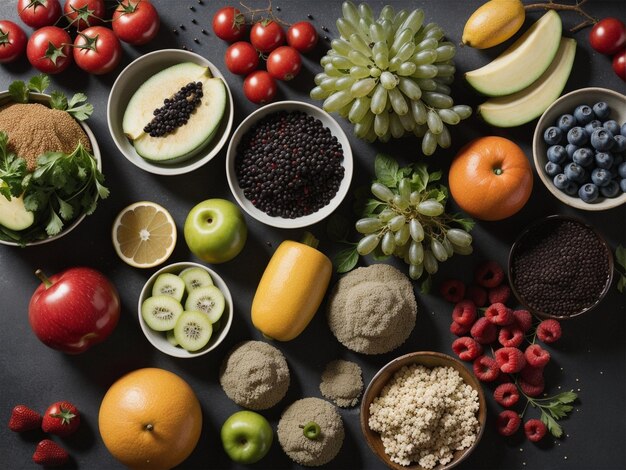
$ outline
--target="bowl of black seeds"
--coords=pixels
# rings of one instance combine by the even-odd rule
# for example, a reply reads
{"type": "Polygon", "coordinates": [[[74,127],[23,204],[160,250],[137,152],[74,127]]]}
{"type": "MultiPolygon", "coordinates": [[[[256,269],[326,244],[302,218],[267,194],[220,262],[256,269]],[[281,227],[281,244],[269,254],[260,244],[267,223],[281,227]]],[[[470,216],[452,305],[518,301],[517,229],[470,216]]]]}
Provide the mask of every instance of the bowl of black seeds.
{"type": "Polygon", "coordinates": [[[353,168],[352,155],[348,139],[338,123],[326,112],[310,104],[294,101],[283,101],[264,106],[247,117],[235,131],[228,148],[226,165],[229,186],[237,202],[249,215],[263,223],[280,228],[301,228],[317,223],[331,214],[343,200],[349,189],[353,168]]]}
{"type": "Polygon", "coordinates": [[[613,257],[609,245],[594,228],[577,219],[560,215],[553,215],[538,221],[526,229],[514,243],[509,253],[508,270],[509,281],[514,295],[525,308],[541,318],[565,319],[580,315],[592,309],[600,303],[610,288],[613,274],[613,257]]]}

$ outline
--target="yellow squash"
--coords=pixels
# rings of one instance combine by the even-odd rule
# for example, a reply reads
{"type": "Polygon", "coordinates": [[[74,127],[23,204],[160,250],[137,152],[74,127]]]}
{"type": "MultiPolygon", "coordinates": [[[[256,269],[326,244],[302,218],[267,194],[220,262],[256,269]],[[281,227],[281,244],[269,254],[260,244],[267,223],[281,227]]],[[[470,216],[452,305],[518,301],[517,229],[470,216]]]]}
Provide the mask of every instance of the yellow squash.
{"type": "Polygon", "coordinates": [[[328,286],[332,272],[332,264],[328,258],[315,248],[317,241],[311,234],[306,234],[302,243],[291,241],[284,241],[277,249],[267,266],[259,284],[253,300],[251,312],[253,325],[267,337],[282,341],[288,341],[297,337],[307,326],[320,306],[328,286]]]}
{"type": "Polygon", "coordinates": [[[477,9],[470,17],[466,23],[463,33],[462,42],[467,45],[474,48],[481,49],[489,48],[502,43],[514,35],[520,28],[524,22],[525,18],[525,10],[521,0],[490,0],[477,9]]]}

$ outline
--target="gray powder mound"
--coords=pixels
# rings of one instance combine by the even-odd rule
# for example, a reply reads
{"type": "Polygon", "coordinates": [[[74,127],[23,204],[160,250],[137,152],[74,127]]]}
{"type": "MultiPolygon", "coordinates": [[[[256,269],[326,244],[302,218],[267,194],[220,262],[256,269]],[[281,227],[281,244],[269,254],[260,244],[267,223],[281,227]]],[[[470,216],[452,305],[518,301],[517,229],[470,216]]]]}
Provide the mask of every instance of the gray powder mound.
{"type": "Polygon", "coordinates": [[[358,403],[363,387],[362,372],[360,367],[356,363],[343,360],[336,360],[329,363],[322,374],[322,380],[320,386],[320,390],[323,396],[333,401],[337,406],[344,407],[353,407],[358,403]]]}
{"type": "Polygon", "coordinates": [[[404,343],[411,333],[416,323],[417,307],[413,286],[409,278],[394,267],[386,264],[376,264],[371,266],[359,268],[343,276],[333,288],[328,302],[327,316],[330,329],[340,342],[349,349],[364,354],[380,354],[392,351],[404,343]]]}
{"type": "Polygon", "coordinates": [[[277,348],[261,341],[247,341],[239,344],[232,349],[222,364],[220,372],[220,383],[227,396],[240,406],[254,410],[264,410],[275,406],[285,395],[290,383],[289,369],[284,356],[277,348]]]}
{"type": "Polygon", "coordinates": [[[326,464],[336,457],[342,446],[344,438],[344,429],[342,420],[333,405],[326,401],[318,398],[305,398],[295,402],[284,411],[278,424],[277,433],[280,444],[286,454],[294,461],[305,466],[320,466],[326,464]],[[320,427],[320,435],[315,439],[310,439],[305,436],[302,427],[313,421],[320,427]]]}

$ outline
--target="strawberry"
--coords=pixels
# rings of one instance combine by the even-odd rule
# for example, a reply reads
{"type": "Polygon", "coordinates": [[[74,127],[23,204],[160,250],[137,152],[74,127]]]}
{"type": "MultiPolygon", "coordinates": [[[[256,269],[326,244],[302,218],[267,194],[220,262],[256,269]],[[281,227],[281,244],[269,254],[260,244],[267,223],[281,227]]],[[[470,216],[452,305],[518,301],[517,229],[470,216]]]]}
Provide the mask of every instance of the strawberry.
{"type": "Polygon", "coordinates": [[[10,430],[17,432],[23,432],[39,428],[42,421],[42,416],[35,411],[24,405],[18,405],[13,408],[8,426],[10,430]]]}
{"type": "Polygon", "coordinates": [[[45,411],[43,418],[42,427],[43,431],[65,437],[70,435],[76,431],[80,423],[80,415],[78,409],[72,404],[66,401],[61,401],[53,404],[45,411]]]}
{"type": "Polygon", "coordinates": [[[67,451],[54,442],[48,439],[45,439],[38,443],[38,444],[32,458],[35,463],[48,467],[52,467],[64,465],[69,459],[69,455],[67,451]]]}

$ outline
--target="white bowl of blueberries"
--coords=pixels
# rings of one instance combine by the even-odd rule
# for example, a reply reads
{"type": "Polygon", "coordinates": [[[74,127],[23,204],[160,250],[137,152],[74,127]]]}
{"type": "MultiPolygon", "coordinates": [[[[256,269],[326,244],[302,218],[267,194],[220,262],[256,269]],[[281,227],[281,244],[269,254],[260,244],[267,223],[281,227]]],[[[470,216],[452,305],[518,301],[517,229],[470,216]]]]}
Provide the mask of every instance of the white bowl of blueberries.
{"type": "Polygon", "coordinates": [[[626,96],[612,90],[600,88],[585,88],[568,93],[557,100],[543,113],[535,129],[533,143],[533,151],[536,170],[543,183],[556,198],[568,205],[583,210],[598,211],[613,208],[626,203],[626,96]]]}

